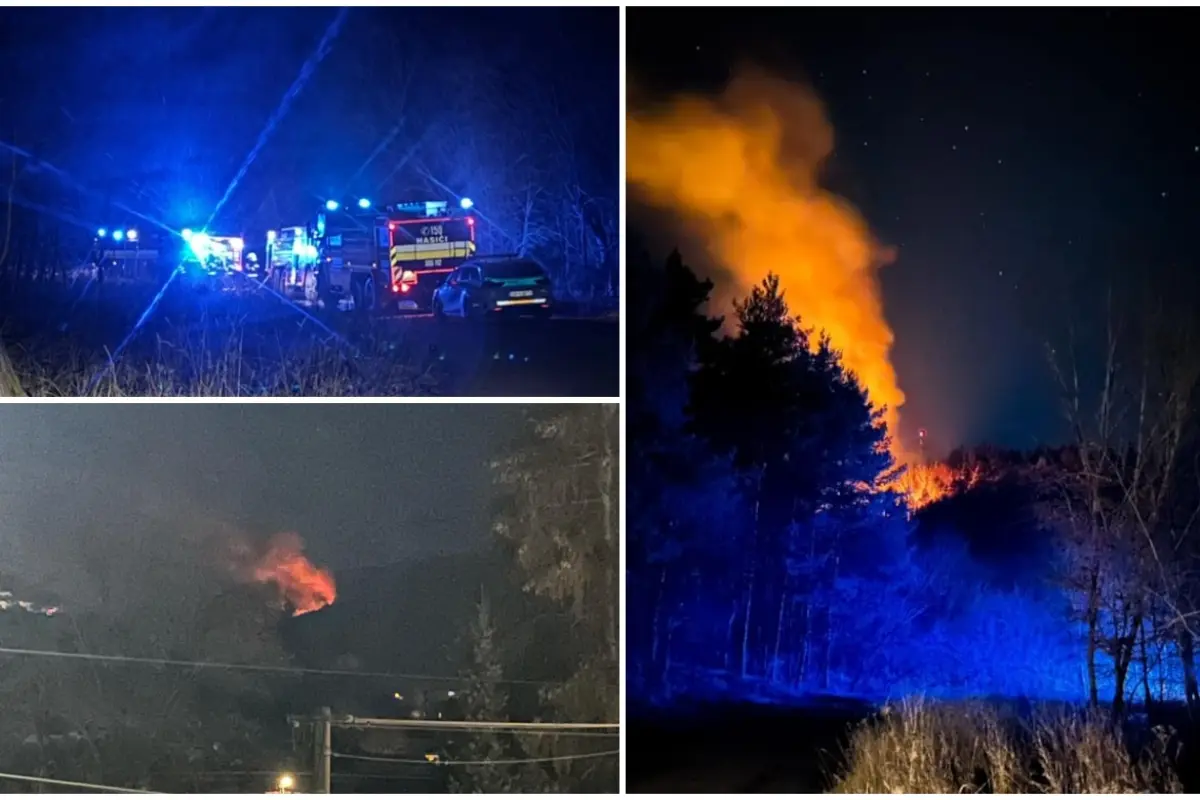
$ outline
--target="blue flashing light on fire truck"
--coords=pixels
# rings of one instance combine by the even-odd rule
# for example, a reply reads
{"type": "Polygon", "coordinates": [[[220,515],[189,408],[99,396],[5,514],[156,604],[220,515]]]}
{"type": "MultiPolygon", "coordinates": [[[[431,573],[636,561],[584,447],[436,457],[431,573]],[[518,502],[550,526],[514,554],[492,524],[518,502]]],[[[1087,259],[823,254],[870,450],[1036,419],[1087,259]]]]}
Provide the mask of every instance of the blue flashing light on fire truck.
{"type": "Polygon", "coordinates": [[[147,237],[142,237],[136,227],[101,227],[97,229],[91,245],[90,262],[101,274],[105,273],[111,278],[133,280],[152,279],[158,275],[162,241],[152,233],[147,237]]]}

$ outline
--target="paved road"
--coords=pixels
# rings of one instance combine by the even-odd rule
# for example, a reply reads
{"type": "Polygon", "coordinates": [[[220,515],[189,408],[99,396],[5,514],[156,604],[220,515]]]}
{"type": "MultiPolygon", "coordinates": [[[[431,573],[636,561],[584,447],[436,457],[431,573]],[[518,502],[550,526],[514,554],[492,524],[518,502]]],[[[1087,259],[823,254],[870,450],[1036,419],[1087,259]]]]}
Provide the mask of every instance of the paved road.
{"type": "Polygon", "coordinates": [[[382,324],[401,346],[419,352],[423,350],[445,370],[442,391],[447,394],[475,396],[613,397],[619,393],[619,341],[617,320],[567,318],[544,320],[513,320],[481,324],[450,320],[441,323],[430,317],[383,319],[382,324]]]}

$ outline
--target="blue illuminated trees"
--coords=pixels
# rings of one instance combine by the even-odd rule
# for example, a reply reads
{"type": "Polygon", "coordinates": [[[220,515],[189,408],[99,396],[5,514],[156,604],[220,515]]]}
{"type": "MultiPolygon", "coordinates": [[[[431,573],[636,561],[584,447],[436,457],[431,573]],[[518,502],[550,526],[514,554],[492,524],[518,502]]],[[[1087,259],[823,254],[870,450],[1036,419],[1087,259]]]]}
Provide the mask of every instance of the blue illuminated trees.
{"type": "Polygon", "coordinates": [[[720,452],[730,453],[743,476],[747,510],[739,580],[742,597],[736,616],[739,676],[795,686],[827,685],[833,628],[834,587],[854,575],[843,571],[846,552],[870,553],[870,537],[885,530],[889,512],[900,514],[895,498],[880,487],[893,465],[887,450],[887,432],[854,376],[846,372],[827,338],[808,330],[790,311],[775,276],[770,275],[735,307],[736,332],[703,350],[703,362],[693,381],[692,409],[695,428],[720,452]]]}
{"type": "Polygon", "coordinates": [[[660,267],[636,246],[630,246],[629,279],[633,288],[628,316],[629,337],[640,344],[631,350],[628,361],[627,460],[627,597],[637,613],[627,614],[628,678],[636,690],[663,691],[674,651],[681,650],[674,637],[682,616],[702,606],[720,607],[729,590],[726,568],[739,549],[740,499],[730,457],[714,454],[708,443],[689,429],[687,410],[691,377],[698,364],[698,351],[709,345],[720,323],[700,313],[713,284],[698,280],[675,251],[660,267]]]}
{"type": "Polygon", "coordinates": [[[1111,307],[1098,356],[1088,360],[1074,335],[1061,353],[1051,349],[1051,365],[1060,383],[1078,465],[1062,474],[1046,507],[1059,535],[1063,583],[1072,597],[1075,612],[1086,629],[1089,699],[1093,706],[1101,702],[1100,679],[1110,677],[1112,713],[1118,718],[1123,714],[1129,697],[1137,692],[1148,707],[1155,701],[1151,673],[1157,673],[1160,698],[1167,693],[1164,659],[1182,660],[1184,694],[1191,703],[1196,699],[1191,626],[1197,520],[1200,516],[1195,464],[1200,455],[1200,427],[1194,404],[1200,393],[1200,335],[1192,315],[1158,304],[1154,312],[1134,317],[1132,325],[1120,325],[1111,307]],[[1089,392],[1087,373],[1099,374],[1098,386],[1089,392]]]}
{"type": "Polygon", "coordinates": [[[628,542],[629,672],[632,692],[744,692],[757,685],[774,692],[830,691],[846,683],[854,652],[870,647],[871,633],[853,621],[888,613],[887,584],[908,568],[906,519],[896,497],[881,488],[892,467],[880,410],[872,408],[856,378],[845,371],[826,337],[810,331],[791,313],[773,275],[735,304],[728,337],[714,336],[721,322],[699,313],[712,285],[696,279],[674,252],[661,268],[635,252],[630,261],[631,298],[630,335],[638,343],[629,361],[629,511],[628,542]]]}

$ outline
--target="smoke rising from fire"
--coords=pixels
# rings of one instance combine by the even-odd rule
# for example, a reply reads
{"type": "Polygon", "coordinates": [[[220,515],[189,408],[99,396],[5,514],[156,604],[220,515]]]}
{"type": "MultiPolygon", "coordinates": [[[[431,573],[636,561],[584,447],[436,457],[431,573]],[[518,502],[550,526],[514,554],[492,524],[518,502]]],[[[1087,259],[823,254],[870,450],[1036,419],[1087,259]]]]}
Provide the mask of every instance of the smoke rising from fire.
{"type": "Polygon", "coordinates": [[[863,217],[849,202],[819,186],[820,171],[834,149],[834,132],[821,101],[811,90],[756,69],[742,69],[719,97],[681,96],[660,107],[643,112],[631,111],[627,123],[627,182],[646,203],[679,216],[704,243],[727,275],[712,275],[717,311],[728,312],[732,303],[771,272],[778,275],[792,310],[801,315],[804,324],[827,332],[847,368],[855,373],[876,407],[886,406],[885,418],[897,456],[899,410],[905,400],[890,357],[894,335],[884,315],[878,271],[893,255],[876,241],[863,217]]]}
{"type": "Polygon", "coordinates": [[[319,610],[333,603],[336,598],[336,585],[331,571],[317,567],[305,556],[303,539],[294,533],[280,533],[271,538],[264,549],[256,549],[244,544],[235,547],[236,572],[247,582],[270,583],[277,587],[281,602],[292,608],[294,617],[319,610]]]}

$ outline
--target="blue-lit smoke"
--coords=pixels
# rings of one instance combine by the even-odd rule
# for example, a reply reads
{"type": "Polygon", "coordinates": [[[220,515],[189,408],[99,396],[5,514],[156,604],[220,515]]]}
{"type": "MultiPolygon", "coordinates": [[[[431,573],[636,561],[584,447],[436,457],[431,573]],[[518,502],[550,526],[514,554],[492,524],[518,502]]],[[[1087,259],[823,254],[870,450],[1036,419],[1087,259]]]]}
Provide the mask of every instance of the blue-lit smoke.
{"type": "Polygon", "coordinates": [[[283,97],[279,105],[260,134],[255,144],[210,215],[205,227],[209,227],[237,187],[244,176],[289,109],[292,103],[301,92],[318,66],[330,51],[348,13],[348,9],[341,8],[326,30],[315,51],[306,61],[302,67],[300,73],[283,97]]]}

